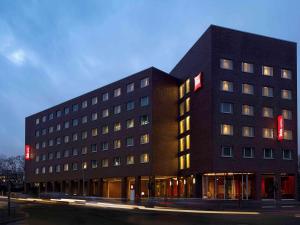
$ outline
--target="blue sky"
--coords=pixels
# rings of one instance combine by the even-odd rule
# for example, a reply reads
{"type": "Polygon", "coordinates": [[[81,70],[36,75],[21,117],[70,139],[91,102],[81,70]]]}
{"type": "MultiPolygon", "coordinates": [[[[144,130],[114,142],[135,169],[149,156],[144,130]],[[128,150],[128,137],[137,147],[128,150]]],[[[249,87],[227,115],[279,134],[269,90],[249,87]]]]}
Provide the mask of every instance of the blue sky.
{"type": "Polygon", "coordinates": [[[218,0],[200,1],[152,0],[147,1],[137,0],[102,1],[98,0],[46,0],[42,1],[34,0],[0,0],[0,154],[10,155],[23,154],[24,150],[24,117],[114,81],[150,66],[154,66],[167,72],[171,69],[207,28],[210,24],[214,24],[241,30],[293,41],[300,43],[300,1],[258,0],[230,0],[224,1],[218,0]]]}

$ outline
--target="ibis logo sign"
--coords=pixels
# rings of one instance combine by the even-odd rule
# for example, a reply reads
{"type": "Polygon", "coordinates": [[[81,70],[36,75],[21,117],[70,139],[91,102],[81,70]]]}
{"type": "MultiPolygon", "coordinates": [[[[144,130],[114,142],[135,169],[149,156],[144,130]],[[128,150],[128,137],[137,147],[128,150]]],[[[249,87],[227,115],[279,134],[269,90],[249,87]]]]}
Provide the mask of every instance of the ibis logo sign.
{"type": "Polygon", "coordinates": [[[29,145],[25,145],[25,160],[29,160],[30,158],[30,146],[29,145]]]}
{"type": "Polygon", "coordinates": [[[280,141],[282,141],[284,137],[284,120],[282,115],[278,115],[277,120],[277,139],[280,141]]]}
{"type": "Polygon", "coordinates": [[[194,91],[198,91],[197,90],[202,88],[203,84],[202,85],[203,81],[203,73],[201,72],[196,76],[194,78],[194,91]]]}

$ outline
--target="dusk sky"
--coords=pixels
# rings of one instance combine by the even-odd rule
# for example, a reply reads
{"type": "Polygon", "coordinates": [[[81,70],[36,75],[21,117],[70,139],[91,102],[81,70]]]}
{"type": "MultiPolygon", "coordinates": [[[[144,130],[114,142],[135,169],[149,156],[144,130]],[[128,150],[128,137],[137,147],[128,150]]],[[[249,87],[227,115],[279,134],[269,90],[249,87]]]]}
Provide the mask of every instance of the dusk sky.
{"type": "Polygon", "coordinates": [[[151,1],[133,0],[108,1],[92,0],[50,0],[46,1],[30,0],[0,0],[0,7],[0,154],[10,155],[23,154],[24,150],[24,131],[25,117],[129,75],[151,66],[169,72],[186,52],[209,26],[213,24],[292,41],[300,43],[300,1],[271,0],[227,1],[216,0],[204,1],[199,0],[195,1],[155,0],[151,1]]]}

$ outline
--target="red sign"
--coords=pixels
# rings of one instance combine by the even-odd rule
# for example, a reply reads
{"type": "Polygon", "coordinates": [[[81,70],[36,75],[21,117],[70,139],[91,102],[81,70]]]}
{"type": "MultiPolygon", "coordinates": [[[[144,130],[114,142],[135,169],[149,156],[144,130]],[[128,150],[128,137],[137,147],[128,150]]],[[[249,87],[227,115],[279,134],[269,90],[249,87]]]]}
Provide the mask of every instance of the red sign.
{"type": "Polygon", "coordinates": [[[202,73],[201,72],[195,77],[194,78],[194,91],[196,91],[202,87],[202,73]]]}
{"type": "Polygon", "coordinates": [[[277,137],[279,141],[282,141],[284,137],[284,120],[282,115],[279,115],[277,118],[277,137]]]}
{"type": "Polygon", "coordinates": [[[29,145],[25,145],[25,160],[29,160],[30,158],[30,146],[29,145]]]}

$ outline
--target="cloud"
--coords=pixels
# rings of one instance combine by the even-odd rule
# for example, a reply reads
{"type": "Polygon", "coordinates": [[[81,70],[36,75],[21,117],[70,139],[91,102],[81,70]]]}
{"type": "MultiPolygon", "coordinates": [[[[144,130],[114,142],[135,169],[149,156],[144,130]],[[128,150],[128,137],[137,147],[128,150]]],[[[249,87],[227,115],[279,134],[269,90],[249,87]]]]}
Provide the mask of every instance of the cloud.
{"type": "Polygon", "coordinates": [[[26,59],[26,55],[23,49],[18,49],[6,55],[7,59],[11,61],[13,63],[19,66],[23,65],[26,59]]]}

